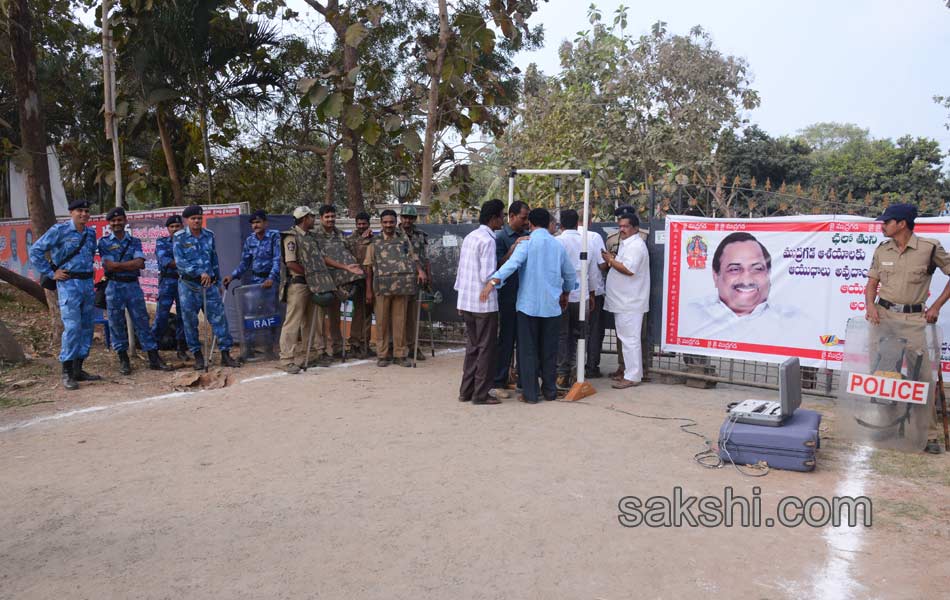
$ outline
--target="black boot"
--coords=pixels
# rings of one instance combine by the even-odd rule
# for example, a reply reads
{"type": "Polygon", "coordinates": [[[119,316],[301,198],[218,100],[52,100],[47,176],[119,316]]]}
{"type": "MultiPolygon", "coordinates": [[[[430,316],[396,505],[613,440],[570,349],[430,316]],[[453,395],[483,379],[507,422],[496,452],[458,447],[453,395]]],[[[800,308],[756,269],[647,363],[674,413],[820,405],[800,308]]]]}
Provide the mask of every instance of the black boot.
{"type": "Polygon", "coordinates": [[[230,356],[230,350],[221,350],[221,365],[225,367],[230,367],[237,368],[241,366],[241,364],[230,356]]]}
{"type": "Polygon", "coordinates": [[[158,350],[151,350],[147,352],[148,355],[149,369],[153,370],[168,371],[172,371],[171,367],[164,363],[159,354],[158,350]]]}
{"type": "Polygon", "coordinates": [[[132,371],[129,356],[127,351],[118,351],[119,365],[119,371],[121,375],[130,375],[132,371]]]}
{"type": "Polygon", "coordinates": [[[177,359],[185,361],[190,359],[187,353],[187,347],[186,342],[182,341],[178,343],[177,352],[177,359]]]}
{"type": "Polygon", "coordinates": [[[74,378],[73,373],[73,369],[74,361],[64,361],[62,364],[62,381],[63,385],[66,390],[75,390],[80,387],[74,378]]]}
{"type": "Polygon", "coordinates": [[[100,376],[91,374],[83,370],[83,364],[85,359],[74,359],[73,364],[73,376],[76,381],[97,381],[102,380],[100,376]]]}
{"type": "Polygon", "coordinates": [[[195,363],[194,370],[201,371],[206,369],[206,364],[203,355],[202,351],[199,349],[194,352],[194,357],[195,363]]]}

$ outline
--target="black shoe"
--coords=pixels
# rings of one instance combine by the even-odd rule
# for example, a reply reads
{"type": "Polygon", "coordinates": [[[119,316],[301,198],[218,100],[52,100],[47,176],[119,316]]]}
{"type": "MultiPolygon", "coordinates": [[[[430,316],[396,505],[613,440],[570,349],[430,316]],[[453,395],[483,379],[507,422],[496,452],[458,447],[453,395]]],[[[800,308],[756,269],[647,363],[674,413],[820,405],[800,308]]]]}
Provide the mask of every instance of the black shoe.
{"type": "Polygon", "coordinates": [[[380,367],[387,367],[390,365],[390,361],[386,359],[378,359],[377,362],[377,366],[380,367]]]}
{"type": "Polygon", "coordinates": [[[149,369],[154,370],[167,371],[171,371],[172,367],[168,366],[161,358],[157,350],[152,350],[148,352],[149,369]]]}
{"type": "Polygon", "coordinates": [[[62,381],[63,385],[66,390],[75,390],[80,387],[74,378],[73,373],[73,369],[74,361],[64,361],[62,364],[62,381]]]}
{"type": "Polygon", "coordinates": [[[421,350],[417,350],[416,356],[416,360],[419,361],[425,361],[426,357],[423,351],[421,350]]]}
{"type": "Polygon", "coordinates": [[[598,369],[592,369],[590,370],[585,370],[585,379],[595,379],[603,377],[603,373],[598,369]]]}
{"type": "Polygon", "coordinates": [[[177,343],[177,348],[176,355],[179,360],[187,361],[190,357],[188,356],[186,343],[184,341],[177,343]]]}
{"type": "Polygon", "coordinates": [[[132,370],[129,357],[127,351],[118,351],[119,365],[119,370],[120,374],[126,376],[131,374],[132,370]]]}
{"type": "Polygon", "coordinates": [[[941,454],[943,450],[941,444],[940,446],[939,440],[935,438],[936,439],[929,439],[926,446],[925,451],[932,454],[941,454]]]}
{"type": "Polygon", "coordinates": [[[73,364],[73,378],[77,381],[98,381],[102,379],[100,376],[91,374],[84,371],[83,367],[84,359],[74,359],[73,364]]]}
{"type": "Polygon", "coordinates": [[[412,363],[408,358],[402,357],[397,357],[393,359],[392,364],[399,366],[408,367],[412,367],[412,363]]]}
{"type": "Polygon", "coordinates": [[[195,360],[194,370],[201,371],[206,369],[206,363],[201,350],[199,349],[194,352],[194,362],[195,360]]]}
{"type": "Polygon", "coordinates": [[[230,356],[230,350],[221,350],[221,365],[225,367],[240,368],[241,364],[230,356]]]}

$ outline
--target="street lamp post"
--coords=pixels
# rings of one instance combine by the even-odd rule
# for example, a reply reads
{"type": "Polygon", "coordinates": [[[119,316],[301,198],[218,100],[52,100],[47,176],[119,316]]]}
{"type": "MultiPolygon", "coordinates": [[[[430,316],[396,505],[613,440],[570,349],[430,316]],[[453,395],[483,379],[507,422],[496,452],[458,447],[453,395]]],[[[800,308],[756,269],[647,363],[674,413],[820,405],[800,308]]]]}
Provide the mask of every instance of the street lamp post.
{"type": "Polygon", "coordinates": [[[408,196],[411,188],[411,180],[406,172],[402,171],[398,177],[393,181],[393,191],[397,198],[400,204],[404,203],[408,196]]]}

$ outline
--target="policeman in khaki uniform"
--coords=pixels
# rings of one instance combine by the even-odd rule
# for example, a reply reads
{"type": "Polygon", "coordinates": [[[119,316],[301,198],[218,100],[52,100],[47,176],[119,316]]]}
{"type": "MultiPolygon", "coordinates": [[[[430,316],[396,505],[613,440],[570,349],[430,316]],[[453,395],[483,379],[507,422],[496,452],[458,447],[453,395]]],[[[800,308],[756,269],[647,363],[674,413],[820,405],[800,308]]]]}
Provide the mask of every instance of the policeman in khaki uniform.
{"type": "MultiPolygon", "coordinates": [[[[866,319],[875,326],[885,322],[899,325],[907,335],[909,345],[925,352],[926,343],[924,329],[926,323],[935,323],[942,307],[950,297],[950,283],[929,308],[925,306],[933,273],[939,268],[945,274],[950,275],[950,256],[937,240],[919,237],[913,233],[917,210],[913,204],[895,204],[888,207],[877,220],[882,222],[882,234],[889,239],[877,247],[874,253],[866,287],[866,319]]],[[[927,447],[928,452],[939,453],[941,447],[937,440],[935,407],[927,447]]]]}
{"type": "MultiPolygon", "coordinates": [[[[285,282],[280,298],[288,304],[280,339],[280,358],[287,372],[293,374],[299,373],[303,362],[301,358],[311,331],[311,322],[314,317],[314,296],[335,292],[336,285],[328,267],[345,270],[356,275],[362,275],[362,270],[355,264],[342,264],[323,255],[318,237],[312,232],[315,222],[315,215],[309,207],[301,206],[294,210],[295,225],[291,230],[281,233],[282,241],[284,276],[280,279],[285,282]]],[[[325,344],[321,326],[313,327],[312,349],[317,357],[317,365],[326,367],[330,365],[330,358],[323,355],[325,344]]],[[[323,323],[325,316],[324,310],[319,305],[316,312],[317,326],[323,323]]],[[[340,303],[335,297],[332,302],[340,303]]]]}
{"type": "MultiPolygon", "coordinates": [[[[343,342],[341,324],[341,303],[349,298],[352,293],[355,282],[363,278],[362,272],[357,276],[351,271],[334,267],[328,261],[327,265],[331,265],[330,273],[339,292],[339,299],[327,305],[325,309],[329,326],[330,342],[327,346],[327,353],[333,358],[342,358],[343,342]]],[[[342,265],[358,264],[346,244],[346,238],[341,230],[336,227],[336,208],[332,205],[322,205],[319,210],[320,225],[314,228],[314,234],[319,241],[322,253],[326,257],[342,265]]]]}
{"type": "Polygon", "coordinates": [[[406,343],[406,309],[409,298],[415,296],[418,290],[417,283],[425,284],[427,276],[416,256],[409,238],[397,230],[395,210],[387,209],[381,213],[382,234],[370,244],[363,264],[367,273],[366,303],[374,302],[377,324],[377,345],[378,367],[389,366],[389,346],[392,342],[393,363],[408,367],[412,365],[407,359],[409,350],[406,343]]]}
{"type": "MultiPolygon", "coordinates": [[[[431,278],[431,269],[427,254],[428,237],[426,233],[414,227],[418,217],[417,207],[410,205],[405,205],[401,208],[399,220],[400,229],[409,238],[416,256],[428,278],[431,278]]],[[[415,347],[415,338],[419,313],[418,294],[409,298],[406,310],[406,345],[410,350],[415,347]]],[[[420,350],[417,354],[417,360],[425,360],[425,354],[420,350]]]]}
{"type": "MultiPolygon", "coordinates": [[[[350,352],[359,357],[375,356],[375,343],[372,338],[371,332],[373,305],[366,302],[366,283],[364,278],[356,282],[356,291],[353,297],[353,310],[350,334],[347,343],[350,352]]],[[[370,244],[374,241],[375,237],[370,226],[370,215],[365,212],[359,212],[355,218],[355,229],[346,239],[346,248],[355,258],[359,264],[363,264],[370,244]]]]}

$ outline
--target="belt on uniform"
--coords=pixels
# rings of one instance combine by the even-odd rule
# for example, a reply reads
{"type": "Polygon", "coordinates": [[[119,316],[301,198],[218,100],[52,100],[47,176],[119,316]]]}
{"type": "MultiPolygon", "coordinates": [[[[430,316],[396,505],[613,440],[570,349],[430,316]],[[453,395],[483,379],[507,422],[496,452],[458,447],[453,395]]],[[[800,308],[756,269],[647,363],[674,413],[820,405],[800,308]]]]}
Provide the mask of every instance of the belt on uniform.
{"type": "Polygon", "coordinates": [[[270,272],[253,272],[253,275],[257,277],[264,278],[266,278],[265,279],[270,277],[270,272]]]}
{"type": "MultiPolygon", "coordinates": [[[[190,282],[201,284],[201,277],[197,276],[192,276],[184,274],[179,274],[180,279],[190,282]]],[[[212,279],[212,283],[216,283],[216,280],[212,279]]]]}
{"type": "Polygon", "coordinates": [[[296,284],[306,284],[306,278],[303,276],[296,275],[291,278],[290,282],[296,284]]]}
{"type": "Polygon", "coordinates": [[[109,274],[108,279],[112,281],[123,282],[134,282],[138,281],[138,275],[123,275],[109,274]]]}
{"type": "Polygon", "coordinates": [[[93,278],[93,272],[68,272],[68,279],[87,280],[93,278]]]}
{"type": "Polygon", "coordinates": [[[904,313],[919,313],[924,311],[924,304],[899,304],[888,301],[884,299],[878,299],[878,304],[882,307],[893,312],[904,313]]]}

